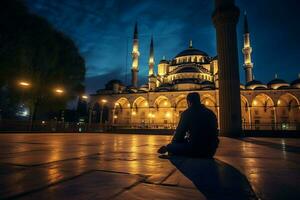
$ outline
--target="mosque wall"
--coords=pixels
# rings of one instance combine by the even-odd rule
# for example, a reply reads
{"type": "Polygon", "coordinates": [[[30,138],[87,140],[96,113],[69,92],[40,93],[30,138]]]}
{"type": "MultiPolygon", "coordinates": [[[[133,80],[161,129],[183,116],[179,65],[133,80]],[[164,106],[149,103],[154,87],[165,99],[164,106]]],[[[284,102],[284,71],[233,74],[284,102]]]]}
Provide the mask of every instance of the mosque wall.
{"type": "MultiPolygon", "coordinates": [[[[186,97],[189,92],[199,92],[201,99],[201,103],[213,111],[219,119],[219,115],[218,90],[202,90],[200,91],[188,91],[156,92],[102,95],[94,96],[92,100],[92,105],[97,103],[101,106],[102,99],[108,100],[105,106],[109,111],[109,115],[107,121],[108,125],[124,127],[141,128],[175,128],[179,120],[181,113],[187,108],[186,97]]],[[[264,130],[281,129],[285,129],[292,130],[296,129],[300,122],[300,89],[278,90],[267,90],[241,90],[241,101],[242,123],[244,129],[264,130]]]]}

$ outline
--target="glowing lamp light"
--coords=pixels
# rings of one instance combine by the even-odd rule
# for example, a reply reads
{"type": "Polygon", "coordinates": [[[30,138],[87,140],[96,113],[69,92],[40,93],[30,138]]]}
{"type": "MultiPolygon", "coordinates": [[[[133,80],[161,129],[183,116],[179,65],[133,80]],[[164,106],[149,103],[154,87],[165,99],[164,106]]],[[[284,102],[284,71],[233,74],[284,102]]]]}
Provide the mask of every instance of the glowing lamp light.
{"type": "Polygon", "coordinates": [[[64,93],[64,90],[59,88],[56,88],[54,91],[55,93],[60,94],[64,93]]]}
{"type": "Polygon", "coordinates": [[[148,103],[146,102],[145,101],[144,106],[148,106],[148,103]]]}
{"type": "Polygon", "coordinates": [[[19,84],[20,86],[25,87],[29,87],[30,85],[30,83],[25,81],[20,81],[19,84]]]}
{"type": "Polygon", "coordinates": [[[119,102],[118,104],[116,101],[115,106],[119,106],[119,102]]]}
{"type": "Polygon", "coordinates": [[[167,106],[168,104],[166,100],[164,103],[164,106],[167,106]]]}
{"type": "Polygon", "coordinates": [[[107,100],[106,99],[102,99],[101,102],[103,103],[107,103],[107,100]]]}
{"type": "Polygon", "coordinates": [[[171,116],[170,112],[167,112],[166,115],[167,118],[170,118],[171,116]]]}
{"type": "Polygon", "coordinates": [[[210,104],[209,103],[208,101],[205,101],[205,104],[206,106],[210,104]]]}
{"type": "Polygon", "coordinates": [[[82,99],[88,99],[88,96],[86,95],[82,95],[82,99]]]}
{"type": "Polygon", "coordinates": [[[150,118],[155,118],[155,114],[151,113],[149,113],[148,116],[150,118]]]}
{"type": "Polygon", "coordinates": [[[255,106],[257,105],[257,101],[255,99],[253,102],[254,107],[255,106]]]}
{"type": "Polygon", "coordinates": [[[116,115],[115,114],[113,118],[116,119],[119,117],[116,115]]]}
{"type": "Polygon", "coordinates": [[[130,104],[128,102],[127,107],[130,107],[130,104]]]}
{"type": "Polygon", "coordinates": [[[134,112],[133,110],[132,115],[135,116],[136,114],[135,110],[134,112]]]}
{"type": "Polygon", "coordinates": [[[281,100],[278,100],[277,104],[280,105],[281,104],[281,100]]]}

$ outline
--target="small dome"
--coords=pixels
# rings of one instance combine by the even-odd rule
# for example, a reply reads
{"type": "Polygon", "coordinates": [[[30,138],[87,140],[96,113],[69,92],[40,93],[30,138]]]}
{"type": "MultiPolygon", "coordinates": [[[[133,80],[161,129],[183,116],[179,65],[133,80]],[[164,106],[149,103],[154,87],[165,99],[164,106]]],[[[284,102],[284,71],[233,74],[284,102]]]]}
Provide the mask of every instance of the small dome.
{"type": "Polygon", "coordinates": [[[245,89],[245,85],[241,84],[240,85],[240,89],[245,89]]]}
{"type": "Polygon", "coordinates": [[[256,80],[253,80],[251,81],[247,83],[246,83],[245,87],[248,89],[265,89],[268,87],[265,85],[260,81],[256,80]]]}
{"type": "Polygon", "coordinates": [[[291,86],[294,88],[299,88],[300,90],[300,76],[299,78],[291,82],[291,86]]]}
{"type": "Polygon", "coordinates": [[[260,85],[264,84],[260,81],[256,80],[251,80],[253,81],[247,82],[245,86],[248,87],[246,86],[256,85],[260,85]]]}
{"type": "Polygon", "coordinates": [[[297,79],[291,82],[291,85],[298,84],[300,84],[300,78],[298,79],[297,79]]]}
{"type": "Polygon", "coordinates": [[[267,83],[269,84],[266,85],[279,84],[286,84],[287,82],[281,79],[276,78],[274,79],[267,83]]]}
{"type": "Polygon", "coordinates": [[[268,82],[267,86],[273,89],[278,89],[283,88],[283,86],[289,87],[290,85],[285,81],[281,79],[276,78],[274,79],[269,82],[268,82]]]}
{"type": "Polygon", "coordinates": [[[159,64],[169,64],[169,61],[168,61],[164,59],[163,59],[161,60],[160,60],[159,64]]]}

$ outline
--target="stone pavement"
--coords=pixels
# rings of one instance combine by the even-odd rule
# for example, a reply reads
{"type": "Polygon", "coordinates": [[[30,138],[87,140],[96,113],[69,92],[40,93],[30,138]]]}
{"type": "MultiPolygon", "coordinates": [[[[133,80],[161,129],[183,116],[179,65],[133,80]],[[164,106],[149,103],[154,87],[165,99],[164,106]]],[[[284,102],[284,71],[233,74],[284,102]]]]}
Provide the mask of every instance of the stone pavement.
{"type": "Polygon", "coordinates": [[[87,134],[70,133],[66,134],[0,134],[0,199],[121,199],[128,199],[132,200],[139,199],[191,199],[300,199],[300,139],[262,138],[244,138],[243,140],[222,138],[215,160],[198,159],[178,157],[171,158],[170,160],[158,158],[156,151],[160,146],[170,141],[170,136],[110,134],[87,134]]]}

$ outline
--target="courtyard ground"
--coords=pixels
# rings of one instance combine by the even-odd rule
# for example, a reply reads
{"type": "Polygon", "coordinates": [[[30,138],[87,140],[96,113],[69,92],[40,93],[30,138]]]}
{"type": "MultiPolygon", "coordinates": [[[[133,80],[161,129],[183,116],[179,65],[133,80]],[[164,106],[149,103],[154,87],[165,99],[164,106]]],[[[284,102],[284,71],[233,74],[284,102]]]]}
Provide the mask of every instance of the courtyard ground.
{"type": "Polygon", "coordinates": [[[170,159],[159,159],[156,151],[160,146],[170,141],[170,136],[154,135],[105,134],[67,133],[69,134],[0,134],[0,199],[120,199],[204,199],[300,199],[300,139],[260,138],[231,139],[221,137],[220,146],[214,160],[175,157],[170,159]]]}

